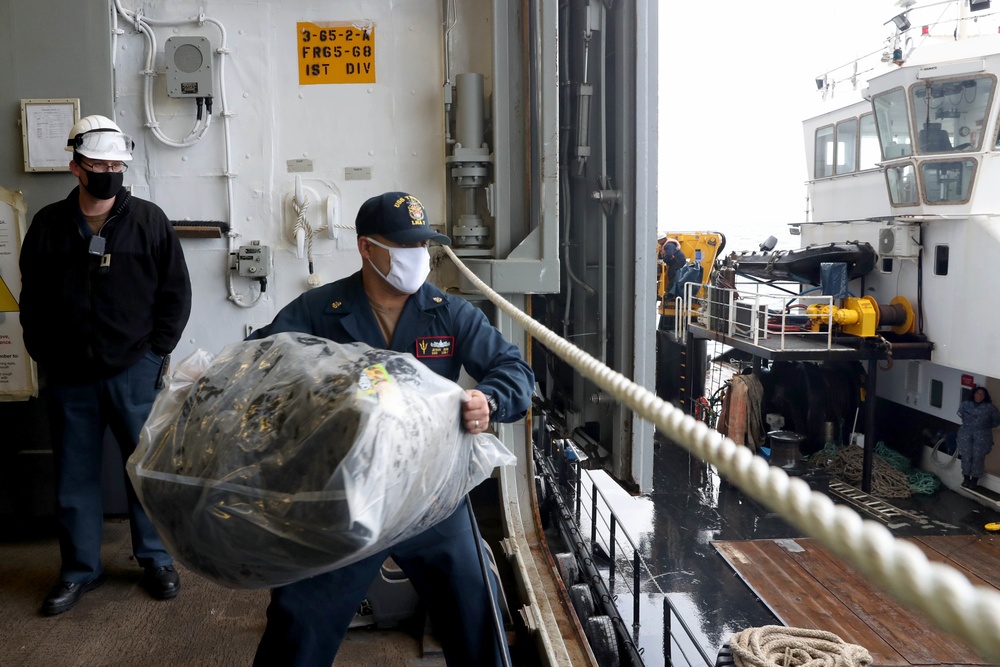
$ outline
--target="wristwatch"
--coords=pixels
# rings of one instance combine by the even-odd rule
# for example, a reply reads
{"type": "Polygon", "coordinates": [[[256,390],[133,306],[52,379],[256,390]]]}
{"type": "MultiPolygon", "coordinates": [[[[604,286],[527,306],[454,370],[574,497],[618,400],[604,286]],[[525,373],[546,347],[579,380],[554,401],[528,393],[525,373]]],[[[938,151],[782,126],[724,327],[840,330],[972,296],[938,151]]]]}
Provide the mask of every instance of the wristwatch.
{"type": "Polygon", "coordinates": [[[499,406],[497,401],[495,397],[489,394],[484,393],[489,407],[490,414],[489,416],[491,421],[496,421],[498,416],[499,406]]]}

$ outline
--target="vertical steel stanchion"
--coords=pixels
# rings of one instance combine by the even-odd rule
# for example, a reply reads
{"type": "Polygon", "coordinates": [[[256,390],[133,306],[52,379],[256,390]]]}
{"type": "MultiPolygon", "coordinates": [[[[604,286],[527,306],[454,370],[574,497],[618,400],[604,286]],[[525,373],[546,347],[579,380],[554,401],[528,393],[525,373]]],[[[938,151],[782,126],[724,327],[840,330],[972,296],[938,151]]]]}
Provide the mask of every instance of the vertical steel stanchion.
{"type": "Polygon", "coordinates": [[[634,550],[633,560],[633,626],[638,628],[640,624],[639,619],[640,606],[639,602],[640,570],[640,560],[638,550],[634,550]]]}
{"type": "Polygon", "coordinates": [[[575,521],[578,527],[580,523],[581,509],[582,483],[582,477],[579,459],[576,463],[575,498],[575,521]]]}
{"type": "Polygon", "coordinates": [[[671,608],[665,595],[663,601],[663,651],[665,658],[667,667],[671,667],[672,663],[671,652],[671,643],[672,639],[671,630],[671,608]]]}
{"type": "Polygon", "coordinates": [[[597,554],[593,551],[596,549],[597,539],[597,494],[596,483],[592,485],[592,504],[591,527],[591,552],[593,556],[597,554]]]}
{"type": "Polygon", "coordinates": [[[610,519],[610,529],[609,552],[610,559],[609,574],[609,581],[612,594],[613,594],[613,585],[615,573],[615,555],[616,523],[616,516],[611,512],[610,519]]]}
{"type": "Polygon", "coordinates": [[[558,451],[559,455],[557,469],[557,483],[560,489],[566,489],[566,484],[568,460],[566,454],[565,440],[561,440],[562,444],[558,451]]]}
{"type": "Polygon", "coordinates": [[[877,441],[875,430],[876,381],[878,366],[878,360],[870,359],[867,366],[865,430],[861,487],[865,493],[871,493],[875,452],[877,441]]]}

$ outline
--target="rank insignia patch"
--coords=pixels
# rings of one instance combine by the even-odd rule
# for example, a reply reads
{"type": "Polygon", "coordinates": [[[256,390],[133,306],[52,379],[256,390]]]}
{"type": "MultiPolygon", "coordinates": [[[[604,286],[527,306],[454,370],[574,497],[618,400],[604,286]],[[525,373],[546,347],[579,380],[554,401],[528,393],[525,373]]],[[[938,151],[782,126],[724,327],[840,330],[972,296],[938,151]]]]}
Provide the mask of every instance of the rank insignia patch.
{"type": "Polygon", "coordinates": [[[454,337],[448,336],[439,336],[435,337],[421,337],[416,340],[416,344],[415,357],[420,358],[451,357],[454,353],[454,337]]]}

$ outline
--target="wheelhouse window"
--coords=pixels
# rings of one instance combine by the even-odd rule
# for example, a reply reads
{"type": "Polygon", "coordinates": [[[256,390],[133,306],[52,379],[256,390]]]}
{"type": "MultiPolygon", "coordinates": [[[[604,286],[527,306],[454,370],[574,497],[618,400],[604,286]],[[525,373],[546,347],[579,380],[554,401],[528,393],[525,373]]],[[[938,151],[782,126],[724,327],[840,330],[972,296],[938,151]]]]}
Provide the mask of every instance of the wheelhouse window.
{"type": "Polygon", "coordinates": [[[912,142],[907,111],[906,98],[903,89],[899,88],[873,97],[873,104],[881,145],[881,152],[886,160],[913,155],[912,142]]]}
{"type": "Polygon", "coordinates": [[[959,203],[968,201],[970,193],[971,184],[974,178],[976,162],[972,159],[955,161],[928,161],[921,163],[920,168],[925,200],[928,204],[959,203]]]}
{"type": "Polygon", "coordinates": [[[846,174],[855,172],[857,168],[856,153],[858,134],[858,118],[852,118],[838,123],[836,127],[836,174],[846,174]]]}
{"type": "Polygon", "coordinates": [[[814,178],[828,177],[833,175],[834,161],[834,126],[826,126],[816,131],[815,144],[814,178]]]}
{"type": "Polygon", "coordinates": [[[881,158],[881,154],[875,122],[874,114],[868,113],[860,116],[859,165],[859,170],[864,170],[876,168],[881,158]]]}
{"type": "Polygon", "coordinates": [[[909,206],[918,204],[918,189],[916,179],[916,172],[912,163],[905,164],[886,168],[886,175],[892,206],[909,206]]]}
{"type": "Polygon", "coordinates": [[[912,86],[911,93],[914,116],[916,122],[919,154],[927,154],[979,150],[982,140],[982,133],[994,88],[994,79],[991,75],[979,77],[945,81],[925,81],[912,86]]]}

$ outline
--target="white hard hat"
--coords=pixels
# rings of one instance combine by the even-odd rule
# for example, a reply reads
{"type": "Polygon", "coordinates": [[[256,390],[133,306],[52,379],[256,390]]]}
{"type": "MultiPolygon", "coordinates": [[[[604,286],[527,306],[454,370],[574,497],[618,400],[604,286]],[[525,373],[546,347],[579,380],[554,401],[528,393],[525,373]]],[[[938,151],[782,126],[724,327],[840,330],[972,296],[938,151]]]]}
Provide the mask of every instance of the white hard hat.
{"type": "Polygon", "coordinates": [[[116,123],[104,116],[98,115],[90,115],[79,120],[71,129],[65,150],[75,152],[92,159],[110,161],[128,161],[132,159],[131,153],[134,143],[131,138],[124,134],[116,123]]]}

